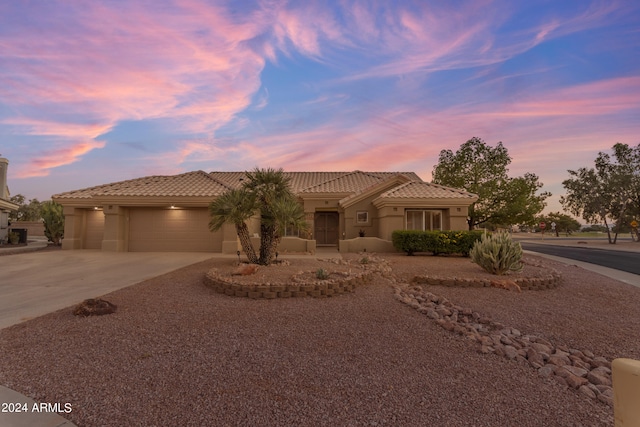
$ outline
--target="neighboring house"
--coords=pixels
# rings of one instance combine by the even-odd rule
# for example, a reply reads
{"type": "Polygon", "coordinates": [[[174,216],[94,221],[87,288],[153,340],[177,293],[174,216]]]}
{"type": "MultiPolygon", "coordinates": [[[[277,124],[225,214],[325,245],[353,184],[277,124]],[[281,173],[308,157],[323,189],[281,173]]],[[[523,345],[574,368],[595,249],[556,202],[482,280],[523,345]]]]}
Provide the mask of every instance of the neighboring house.
{"type": "Polygon", "coordinates": [[[6,242],[9,230],[9,213],[12,211],[17,211],[20,206],[10,201],[10,195],[7,183],[7,172],[9,161],[5,158],[0,158],[0,242],[6,242]]]}
{"type": "MultiPolygon", "coordinates": [[[[65,236],[62,249],[76,249],[91,248],[106,251],[204,251],[234,253],[239,249],[235,229],[231,224],[212,234],[208,229],[209,217],[208,206],[211,201],[229,189],[241,186],[246,174],[242,172],[210,172],[196,171],[173,176],[152,176],[108,184],[54,195],[53,200],[63,205],[65,217],[65,236]]],[[[298,237],[295,230],[286,230],[290,238],[285,238],[278,249],[293,251],[314,251],[316,246],[340,246],[341,251],[360,250],[358,235],[363,231],[372,250],[389,249],[392,231],[402,229],[435,230],[467,230],[468,206],[477,200],[477,196],[464,191],[424,182],[414,173],[353,171],[349,172],[285,172],[293,191],[303,205],[310,232],[298,237]]],[[[249,223],[252,233],[259,233],[258,220],[249,223]]]]}

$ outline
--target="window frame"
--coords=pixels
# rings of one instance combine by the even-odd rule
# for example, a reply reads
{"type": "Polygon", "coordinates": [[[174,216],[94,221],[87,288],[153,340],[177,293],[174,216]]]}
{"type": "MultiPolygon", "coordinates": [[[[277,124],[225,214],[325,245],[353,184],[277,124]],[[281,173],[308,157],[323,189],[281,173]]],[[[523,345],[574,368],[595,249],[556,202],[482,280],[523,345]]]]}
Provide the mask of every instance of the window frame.
{"type": "Polygon", "coordinates": [[[359,210],[361,211],[356,211],[356,224],[363,225],[369,224],[370,223],[369,218],[369,211],[359,210]],[[365,220],[361,220],[359,216],[363,214],[365,215],[365,220]]]}
{"type": "Polygon", "coordinates": [[[443,210],[435,209],[429,209],[411,208],[409,209],[405,209],[405,230],[430,231],[442,231],[443,215],[443,210]],[[409,224],[409,220],[408,217],[410,212],[421,212],[421,228],[408,228],[409,224]],[[440,223],[435,226],[434,221],[434,217],[437,217],[440,223]]]}

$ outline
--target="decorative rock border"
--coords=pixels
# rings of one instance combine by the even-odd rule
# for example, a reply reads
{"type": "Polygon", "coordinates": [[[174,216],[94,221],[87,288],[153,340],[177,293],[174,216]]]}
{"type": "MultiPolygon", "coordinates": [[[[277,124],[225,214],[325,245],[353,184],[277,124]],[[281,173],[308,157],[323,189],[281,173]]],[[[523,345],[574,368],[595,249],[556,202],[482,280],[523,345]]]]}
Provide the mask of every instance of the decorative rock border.
{"type": "MultiPolygon", "coordinates": [[[[561,281],[562,277],[560,273],[556,270],[548,267],[544,267],[550,274],[546,276],[533,278],[529,277],[512,278],[508,276],[496,276],[496,279],[461,278],[453,277],[419,275],[421,276],[414,276],[411,281],[412,283],[454,287],[491,287],[493,282],[506,279],[511,281],[518,285],[521,290],[537,290],[552,289],[557,287],[561,281]]],[[[542,268],[543,266],[529,261],[527,264],[542,268]]]]}
{"type": "MultiPolygon", "coordinates": [[[[412,280],[413,283],[430,285],[434,285],[454,287],[491,287],[494,280],[487,279],[447,277],[439,276],[415,276],[412,280]]],[[[506,278],[519,286],[521,290],[537,290],[552,289],[558,286],[561,279],[560,275],[553,274],[549,276],[541,278],[506,278]]]]}
{"type": "Polygon", "coordinates": [[[517,329],[506,327],[501,323],[493,321],[477,312],[455,305],[445,298],[424,290],[422,287],[408,284],[394,285],[394,297],[429,317],[445,329],[454,332],[480,344],[479,352],[483,354],[494,353],[536,369],[541,377],[555,379],[560,383],[588,397],[613,406],[613,395],[611,369],[611,362],[603,357],[597,357],[591,351],[573,349],[563,345],[555,345],[542,337],[523,333],[517,329]]]}
{"type": "Polygon", "coordinates": [[[330,274],[337,274],[343,277],[339,279],[318,280],[311,282],[302,280],[302,276],[306,273],[316,273],[313,271],[303,272],[293,276],[290,283],[266,284],[243,284],[235,283],[232,279],[218,275],[216,269],[212,269],[204,276],[204,283],[219,293],[223,293],[230,296],[245,297],[256,299],[266,299],[300,297],[308,296],[317,298],[328,297],[345,293],[353,292],[355,288],[368,282],[374,272],[362,272],[354,273],[333,272],[330,274]]]}
{"type": "Polygon", "coordinates": [[[368,283],[375,274],[389,275],[391,270],[387,261],[372,254],[366,254],[367,263],[360,262],[356,264],[340,259],[334,259],[322,260],[327,262],[342,265],[352,265],[359,270],[346,272],[333,271],[329,274],[341,276],[337,279],[317,280],[310,280],[304,277],[310,274],[315,275],[316,271],[304,271],[294,274],[287,283],[236,283],[232,277],[220,275],[217,269],[212,269],[207,272],[203,279],[204,284],[212,288],[219,293],[223,293],[229,296],[244,297],[255,299],[268,299],[298,297],[304,297],[308,296],[318,298],[328,297],[353,292],[357,286],[368,283]]]}

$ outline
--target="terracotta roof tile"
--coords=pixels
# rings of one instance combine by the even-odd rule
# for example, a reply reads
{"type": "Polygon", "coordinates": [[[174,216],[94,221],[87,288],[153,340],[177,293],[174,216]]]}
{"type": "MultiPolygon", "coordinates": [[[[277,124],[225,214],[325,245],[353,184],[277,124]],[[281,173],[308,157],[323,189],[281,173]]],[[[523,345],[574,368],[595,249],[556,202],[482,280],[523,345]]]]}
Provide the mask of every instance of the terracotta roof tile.
{"type": "MultiPolygon", "coordinates": [[[[389,177],[402,174],[414,180],[420,181],[420,179],[414,172],[369,172],[356,171],[352,172],[284,172],[285,176],[290,177],[290,186],[295,194],[304,193],[327,192],[347,193],[356,192],[375,184],[389,177]]],[[[246,177],[245,172],[211,172],[209,175],[234,188],[238,188],[246,177]]]]}
{"type": "Polygon", "coordinates": [[[215,197],[225,192],[229,187],[202,171],[197,171],[173,176],[151,176],[102,185],[55,195],[54,198],[69,198],[76,199],[91,198],[95,196],[125,196],[129,197],[142,196],[150,196],[215,197]]]}
{"type": "Polygon", "coordinates": [[[308,187],[302,190],[301,193],[353,193],[369,187],[378,183],[384,179],[381,176],[370,173],[358,171],[354,171],[317,184],[308,187]]]}
{"type": "MultiPolygon", "coordinates": [[[[245,172],[210,172],[196,171],[172,176],[151,176],[117,182],[56,194],[53,198],[66,199],[89,199],[102,196],[125,197],[200,197],[214,197],[219,195],[230,188],[239,188],[246,177],[245,172]]],[[[354,171],[352,172],[284,172],[286,176],[290,178],[290,184],[295,194],[326,193],[358,193],[374,186],[394,176],[401,175],[422,184],[421,180],[414,172],[372,172],[354,171]]]]}
{"type": "Polygon", "coordinates": [[[380,195],[380,198],[429,198],[433,199],[454,198],[461,199],[459,198],[477,199],[476,195],[462,190],[421,181],[410,181],[392,189],[380,195]]]}

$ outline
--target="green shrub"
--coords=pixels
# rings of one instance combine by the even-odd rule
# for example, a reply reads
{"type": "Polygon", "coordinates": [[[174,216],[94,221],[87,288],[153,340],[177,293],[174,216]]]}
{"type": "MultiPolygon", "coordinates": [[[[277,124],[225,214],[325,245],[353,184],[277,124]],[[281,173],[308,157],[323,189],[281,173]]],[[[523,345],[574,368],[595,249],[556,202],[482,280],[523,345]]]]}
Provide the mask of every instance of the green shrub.
{"type": "Polygon", "coordinates": [[[19,240],[19,234],[15,232],[9,232],[8,237],[8,242],[11,244],[18,244],[19,240]]]}
{"type": "Polygon", "coordinates": [[[473,262],[480,266],[489,273],[501,275],[509,271],[513,271],[517,272],[522,270],[523,266],[521,261],[522,257],[522,249],[520,243],[513,241],[508,233],[504,232],[482,236],[481,240],[475,243],[470,253],[473,262]]]}
{"type": "Polygon", "coordinates": [[[329,278],[329,272],[322,268],[321,268],[316,271],[316,278],[320,280],[325,280],[329,278]]]}
{"type": "Polygon", "coordinates": [[[392,233],[392,241],[395,248],[408,254],[412,255],[417,252],[430,252],[435,255],[442,254],[461,254],[468,257],[471,249],[476,241],[480,240],[482,233],[481,231],[427,231],[405,230],[397,230],[392,233]]]}
{"type": "Polygon", "coordinates": [[[52,201],[42,202],[41,211],[45,229],[44,232],[46,237],[52,242],[59,246],[64,235],[64,218],[62,205],[52,201]]]}

